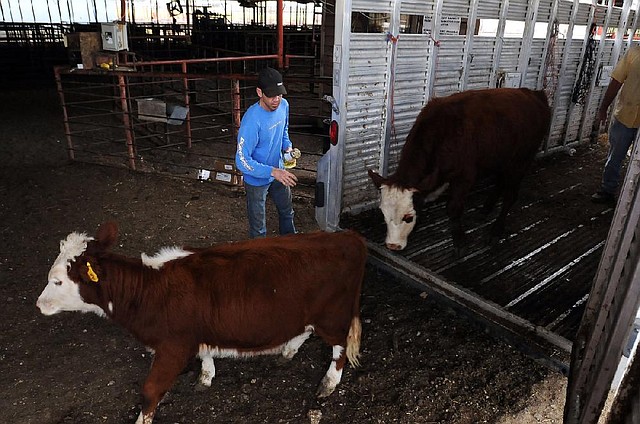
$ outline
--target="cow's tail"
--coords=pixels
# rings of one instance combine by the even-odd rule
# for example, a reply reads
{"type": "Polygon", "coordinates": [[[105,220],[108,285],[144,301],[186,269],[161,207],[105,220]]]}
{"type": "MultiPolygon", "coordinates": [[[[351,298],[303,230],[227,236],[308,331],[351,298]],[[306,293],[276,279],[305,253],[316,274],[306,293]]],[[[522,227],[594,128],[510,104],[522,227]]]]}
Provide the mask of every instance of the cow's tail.
{"type": "Polygon", "coordinates": [[[359,358],[360,354],[361,323],[358,315],[354,315],[352,319],[347,338],[347,342],[346,351],[347,358],[352,367],[356,367],[360,366],[359,358]]]}
{"type": "Polygon", "coordinates": [[[360,366],[360,352],[361,334],[362,330],[360,316],[360,301],[362,284],[364,279],[367,256],[367,247],[364,238],[354,231],[352,233],[354,237],[351,252],[353,252],[352,260],[354,264],[357,264],[357,271],[353,276],[354,294],[352,310],[352,317],[346,341],[346,356],[351,366],[356,367],[360,366]]]}

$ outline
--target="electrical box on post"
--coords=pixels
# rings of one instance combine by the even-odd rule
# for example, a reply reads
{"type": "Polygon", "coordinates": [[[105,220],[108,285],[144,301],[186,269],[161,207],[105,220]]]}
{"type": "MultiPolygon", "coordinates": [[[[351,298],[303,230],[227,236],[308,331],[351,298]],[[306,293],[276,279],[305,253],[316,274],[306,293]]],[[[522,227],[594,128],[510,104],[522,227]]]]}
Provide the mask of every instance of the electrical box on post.
{"type": "Polygon", "coordinates": [[[114,22],[110,23],[101,23],[102,50],[113,51],[117,51],[128,50],[127,28],[125,23],[114,22]]]}

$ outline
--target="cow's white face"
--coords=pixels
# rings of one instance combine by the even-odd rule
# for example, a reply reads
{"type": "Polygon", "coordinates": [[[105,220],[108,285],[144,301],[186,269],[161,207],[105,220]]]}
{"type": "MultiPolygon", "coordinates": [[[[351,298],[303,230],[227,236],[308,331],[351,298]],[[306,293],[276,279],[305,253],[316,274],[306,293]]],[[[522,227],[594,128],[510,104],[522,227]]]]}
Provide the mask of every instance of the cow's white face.
{"type": "Polygon", "coordinates": [[[405,248],[407,244],[407,239],[414,227],[416,222],[416,213],[413,204],[413,198],[414,190],[410,189],[402,189],[395,186],[390,186],[386,184],[381,184],[381,197],[380,208],[384,216],[387,227],[387,233],[385,243],[390,250],[401,250],[405,248]]]}
{"type": "Polygon", "coordinates": [[[93,239],[85,234],[73,233],[60,242],[60,253],[51,268],[49,272],[47,285],[39,297],[36,304],[43,315],[51,315],[63,311],[72,311],[95,312],[101,315],[105,313],[98,306],[86,303],[81,297],[78,284],[69,278],[68,270],[72,262],[86,250],[87,242],[93,239]]]}

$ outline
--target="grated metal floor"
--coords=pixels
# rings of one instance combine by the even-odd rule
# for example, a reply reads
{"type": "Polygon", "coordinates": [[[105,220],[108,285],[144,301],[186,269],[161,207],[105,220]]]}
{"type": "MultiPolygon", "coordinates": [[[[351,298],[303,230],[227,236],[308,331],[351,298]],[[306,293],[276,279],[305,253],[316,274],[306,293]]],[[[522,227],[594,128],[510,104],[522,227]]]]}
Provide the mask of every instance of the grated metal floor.
{"type": "Polygon", "coordinates": [[[601,162],[589,150],[580,158],[564,157],[540,160],[523,184],[518,201],[508,216],[506,235],[495,245],[486,244],[489,227],[497,215],[496,209],[488,217],[479,212],[490,184],[484,180],[469,196],[464,219],[468,245],[466,256],[456,260],[453,253],[448,220],[445,210],[446,197],[423,207],[418,213],[416,226],[404,251],[392,252],[383,247],[386,230],[384,219],[378,208],[354,216],[344,215],[340,226],[358,230],[369,242],[372,255],[385,264],[419,280],[424,286],[463,294],[467,300],[460,303],[473,310],[479,303],[496,315],[509,317],[511,332],[530,342],[531,335],[544,333],[555,349],[564,350],[567,355],[579,325],[587,297],[600,260],[614,210],[612,206],[592,204],[588,198],[597,185],[598,175],[585,174],[584,163],[597,170],[601,162]]]}

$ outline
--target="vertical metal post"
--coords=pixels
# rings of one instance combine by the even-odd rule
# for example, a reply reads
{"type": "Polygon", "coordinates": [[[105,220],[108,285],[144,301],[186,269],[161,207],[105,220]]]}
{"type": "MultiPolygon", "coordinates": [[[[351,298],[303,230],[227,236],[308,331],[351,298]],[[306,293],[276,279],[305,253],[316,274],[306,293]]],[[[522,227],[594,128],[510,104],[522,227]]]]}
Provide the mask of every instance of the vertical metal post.
{"type": "Polygon", "coordinates": [[[136,170],[135,163],[135,157],[132,132],[131,128],[130,113],[128,105],[127,98],[125,79],[123,75],[119,75],[118,77],[120,97],[121,106],[122,110],[123,124],[125,128],[125,132],[126,138],[128,155],[129,159],[129,165],[132,170],[136,170]]]}
{"type": "Polygon", "coordinates": [[[186,121],[187,143],[187,147],[189,150],[192,146],[192,137],[190,117],[191,116],[190,109],[190,100],[188,79],[187,68],[187,62],[182,62],[183,83],[184,93],[184,98],[185,106],[187,109],[186,121]]]}
{"type": "Polygon", "coordinates": [[[60,99],[61,104],[63,111],[63,118],[65,134],[67,141],[67,147],[68,155],[71,160],[75,160],[75,157],[73,145],[70,128],[67,109],[63,91],[60,73],[60,68],[56,67],[54,70],[57,89],[60,99]]]}
{"type": "Polygon", "coordinates": [[[283,69],[284,61],[284,42],[283,19],[283,0],[277,0],[277,31],[278,53],[278,67],[281,71],[283,69]]]}
{"type": "Polygon", "coordinates": [[[238,78],[231,81],[232,87],[232,114],[233,130],[234,140],[237,140],[241,120],[240,103],[240,87],[238,78]]]}

